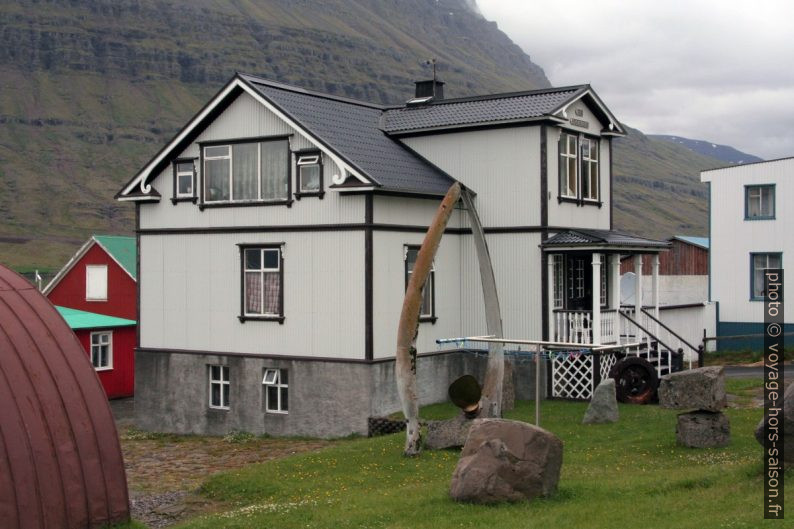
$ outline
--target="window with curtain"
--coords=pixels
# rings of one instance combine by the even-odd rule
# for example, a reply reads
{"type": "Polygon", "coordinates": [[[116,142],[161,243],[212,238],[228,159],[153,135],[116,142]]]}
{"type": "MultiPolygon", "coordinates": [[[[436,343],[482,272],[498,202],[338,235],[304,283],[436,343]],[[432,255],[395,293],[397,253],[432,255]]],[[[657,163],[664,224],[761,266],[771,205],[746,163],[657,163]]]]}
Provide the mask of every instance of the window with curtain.
{"type": "MultiPolygon", "coordinates": [[[[433,265],[422,292],[422,303],[420,309],[420,321],[435,321],[435,268],[433,263],[433,265]]],[[[406,289],[415,266],[419,250],[419,246],[405,246],[405,287],[406,289]]]]}
{"type": "Polygon", "coordinates": [[[275,319],[283,319],[282,300],[283,264],[281,247],[249,247],[243,248],[243,286],[242,290],[243,302],[243,317],[252,318],[275,319]]]}
{"type": "Polygon", "coordinates": [[[204,203],[223,202],[242,202],[287,200],[289,195],[289,147],[287,139],[280,139],[246,143],[242,142],[226,145],[204,145],[203,155],[204,159],[204,203]]]}

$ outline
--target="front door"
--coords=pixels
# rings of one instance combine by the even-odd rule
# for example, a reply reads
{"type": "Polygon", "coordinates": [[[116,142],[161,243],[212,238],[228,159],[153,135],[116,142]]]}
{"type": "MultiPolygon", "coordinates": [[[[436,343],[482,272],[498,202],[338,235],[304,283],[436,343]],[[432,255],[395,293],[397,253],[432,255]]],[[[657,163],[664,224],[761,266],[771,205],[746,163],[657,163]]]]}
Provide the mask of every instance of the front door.
{"type": "Polygon", "coordinates": [[[568,310],[579,310],[583,311],[592,309],[592,258],[591,254],[568,254],[566,257],[566,297],[565,308],[568,310]]]}

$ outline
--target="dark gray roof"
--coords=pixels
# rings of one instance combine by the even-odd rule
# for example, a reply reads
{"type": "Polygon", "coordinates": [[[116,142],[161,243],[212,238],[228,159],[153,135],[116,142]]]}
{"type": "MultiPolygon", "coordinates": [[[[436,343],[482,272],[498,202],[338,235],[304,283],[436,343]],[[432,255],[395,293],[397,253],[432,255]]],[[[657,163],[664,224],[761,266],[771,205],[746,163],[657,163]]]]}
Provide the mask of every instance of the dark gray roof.
{"type": "Polygon", "coordinates": [[[241,78],[281,110],[319,139],[325,146],[373,181],[381,189],[387,191],[443,195],[454,181],[451,177],[413,153],[396,140],[390,138],[379,128],[380,118],[385,107],[317,93],[247,75],[239,74],[241,78]]]}
{"type": "Polygon", "coordinates": [[[578,93],[587,89],[587,85],[576,86],[476,97],[435,101],[429,104],[384,110],[381,128],[388,133],[394,133],[481,124],[485,123],[517,121],[543,117],[552,113],[578,93]]]}
{"type": "Polygon", "coordinates": [[[615,230],[585,229],[576,229],[560,232],[547,240],[541,245],[545,248],[580,246],[601,246],[633,248],[655,248],[664,249],[670,247],[670,242],[660,241],[639,237],[615,230]]]}

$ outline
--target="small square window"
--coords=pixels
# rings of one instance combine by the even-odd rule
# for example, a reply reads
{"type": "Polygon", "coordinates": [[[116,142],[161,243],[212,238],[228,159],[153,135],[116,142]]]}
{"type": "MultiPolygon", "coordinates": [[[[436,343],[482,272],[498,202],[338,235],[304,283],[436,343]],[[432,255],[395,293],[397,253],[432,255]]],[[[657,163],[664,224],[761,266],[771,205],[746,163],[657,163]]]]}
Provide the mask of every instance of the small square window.
{"type": "Polygon", "coordinates": [[[279,369],[269,368],[265,370],[263,378],[263,384],[265,392],[265,411],[272,413],[288,413],[289,407],[288,382],[288,371],[285,369],[279,369]]]}
{"type": "Polygon", "coordinates": [[[754,185],[752,186],[745,186],[745,219],[750,220],[775,219],[775,185],[754,185]]]}
{"type": "Polygon", "coordinates": [[[107,301],[107,290],[108,286],[107,265],[86,265],[86,301],[107,301]]]}
{"type": "Polygon", "coordinates": [[[322,170],[322,161],[320,153],[314,151],[313,153],[299,154],[296,161],[297,171],[297,196],[306,195],[322,195],[323,191],[322,170]]]}

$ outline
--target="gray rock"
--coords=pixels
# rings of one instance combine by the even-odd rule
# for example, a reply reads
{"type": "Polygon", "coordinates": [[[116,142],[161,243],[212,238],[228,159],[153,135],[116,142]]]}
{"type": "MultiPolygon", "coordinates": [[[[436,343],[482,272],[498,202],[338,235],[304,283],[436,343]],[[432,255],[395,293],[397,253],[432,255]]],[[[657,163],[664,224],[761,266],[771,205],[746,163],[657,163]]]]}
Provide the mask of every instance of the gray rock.
{"type": "MultiPolygon", "coordinates": [[[[777,412],[770,410],[770,415],[772,419],[778,418],[777,426],[778,430],[774,430],[776,420],[772,420],[772,426],[769,431],[770,434],[778,433],[778,443],[782,433],[784,442],[783,446],[784,456],[784,463],[786,467],[794,467],[794,384],[790,384],[786,390],[783,397],[784,409],[777,412]]],[[[764,416],[759,423],[755,431],[755,437],[759,444],[764,445],[764,428],[767,422],[770,417],[764,416]]]]}
{"type": "Polygon", "coordinates": [[[559,481],[563,451],[563,443],[557,436],[539,427],[522,422],[499,419],[475,419],[472,425],[460,459],[452,477],[450,492],[452,498],[458,501],[488,504],[509,501],[530,500],[539,496],[548,496],[555,492],[559,481]]]}
{"type": "Polygon", "coordinates": [[[502,394],[502,411],[509,411],[515,408],[515,384],[514,380],[515,376],[513,362],[505,358],[504,365],[503,387],[502,394]]]}
{"type": "Polygon", "coordinates": [[[725,446],[730,442],[730,423],[728,417],[721,412],[697,411],[679,414],[676,431],[677,442],[685,446],[696,448],[718,447],[725,446]]]}
{"type": "Polygon", "coordinates": [[[464,446],[473,420],[465,418],[465,414],[461,413],[452,419],[427,422],[427,434],[425,442],[425,447],[431,450],[435,450],[460,447],[464,446]]]}
{"type": "Polygon", "coordinates": [[[583,424],[591,424],[610,423],[617,422],[619,418],[619,412],[616,397],[615,380],[611,378],[607,378],[600,383],[594,391],[593,396],[582,421],[583,424]]]}
{"type": "Polygon", "coordinates": [[[682,409],[692,409],[719,412],[727,406],[724,369],[721,365],[677,372],[666,375],[661,378],[658,393],[660,405],[665,408],[682,409]]]}

